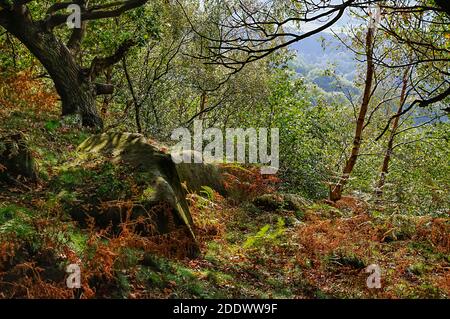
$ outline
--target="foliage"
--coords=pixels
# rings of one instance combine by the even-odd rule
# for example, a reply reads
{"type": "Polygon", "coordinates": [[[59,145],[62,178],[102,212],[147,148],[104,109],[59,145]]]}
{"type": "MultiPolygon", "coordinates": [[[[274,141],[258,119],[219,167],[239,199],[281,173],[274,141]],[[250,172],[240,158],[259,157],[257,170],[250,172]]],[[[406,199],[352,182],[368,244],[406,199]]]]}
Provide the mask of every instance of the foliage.
{"type": "MultiPolygon", "coordinates": [[[[332,202],[325,199],[343,167],[353,141],[359,95],[366,79],[362,68],[365,56],[361,40],[368,19],[357,10],[351,14],[360,24],[347,32],[310,38],[251,63],[235,74],[222,64],[198,58],[214,46],[213,38],[221,35],[220,24],[224,18],[224,5],[219,1],[179,1],[150,1],[145,5],[114,18],[91,21],[74,60],[85,73],[93,60],[113,54],[124,41],[132,40],[134,45],[125,56],[99,74],[97,81],[115,85],[114,93],[95,100],[105,122],[105,131],[140,131],[162,149],[168,149],[172,129],[182,126],[191,130],[194,119],[201,119],[205,127],[230,128],[280,128],[280,169],[277,175],[262,175],[259,165],[229,163],[221,165],[226,196],[207,186],[186,195],[201,253],[196,259],[187,259],[191,249],[182,230],[163,235],[154,233],[145,216],[136,221],[131,219],[133,210],[154,199],[155,190],[147,176],[130,167],[113,165],[110,159],[77,154],[77,146],[93,133],[83,128],[77,115],[61,117],[59,109],[60,100],[46,70],[26,48],[8,32],[0,32],[0,138],[12,132],[22,132],[39,169],[39,180],[31,184],[19,177],[0,185],[0,298],[449,298],[450,229],[449,218],[450,166],[449,121],[443,110],[448,108],[448,97],[426,107],[412,104],[415,99],[424,99],[443,92],[448,84],[448,17],[439,12],[386,14],[376,34],[376,85],[373,89],[357,161],[341,200],[332,202]],[[118,225],[99,226],[92,218],[83,223],[74,223],[71,213],[82,208],[105,213],[112,205],[121,213],[118,225]],[[407,93],[398,128],[394,131],[389,122],[398,109],[402,75],[408,63],[414,65],[409,73],[407,93]],[[66,266],[72,262],[80,265],[82,272],[82,290],[72,290],[65,286],[66,266]],[[375,193],[390,136],[394,136],[390,161],[382,198],[375,193]],[[364,270],[370,263],[382,267],[382,288],[374,290],[366,288],[367,274],[364,270]],[[329,57],[342,60],[343,65],[322,61],[329,57]],[[318,49],[317,40],[332,43],[318,49]],[[336,39],[350,33],[351,39],[336,39]],[[297,56],[292,49],[302,50],[297,56]]],[[[56,1],[32,1],[28,6],[34,21],[45,17],[47,7],[56,1]]],[[[294,3],[277,2],[275,18],[289,15],[294,3]]],[[[53,33],[65,44],[70,37],[71,31],[56,27],[53,33]]],[[[232,54],[237,62],[248,57],[245,48],[232,54]]],[[[157,205],[158,212],[167,213],[167,207],[157,205]]],[[[435,1],[416,1],[435,6],[435,1]]],[[[0,140],[0,155],[6,145],[0,140]]],[[[7,171],[2,161],[0,173],[7,171]]],[[[90,3],[104,4],[108,2],[97,0],[90,3]]]]}
{"type": "Polygon", "coordinates": [[[229,194],[229,197],[239,201],[250,200],[260,195],[273,192],[280,181],[275,175],[262,175],[259,167],[243,167],[238,164],[224,164],[223,167],[225,170],[224,177],[225,179],[224,184],[225,188],[229,194]]]}

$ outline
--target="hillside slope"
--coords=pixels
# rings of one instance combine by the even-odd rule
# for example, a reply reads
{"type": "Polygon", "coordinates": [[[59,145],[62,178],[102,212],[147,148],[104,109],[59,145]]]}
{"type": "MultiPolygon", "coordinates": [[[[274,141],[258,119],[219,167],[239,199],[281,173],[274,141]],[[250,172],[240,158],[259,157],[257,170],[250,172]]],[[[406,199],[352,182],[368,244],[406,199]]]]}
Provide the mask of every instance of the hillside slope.
{"type": "Polygon", "coordinates": [[[97,171],[91,180],[66,171],[66,163],[77,156],[76,146],[92,134],[73,125],[61,123],[55,111],[37,112],[33,109],[8,107],[1,110],[0,125],[2,134],[18,131],[23,132],[39,166],[39,183],[32,183],[18,179],[15,184],[0,187],[0,298],[7,298],[212,298],[448,298],[450,294],[450,260],[449,219],[385,214],[355,198],[347,198],[334,206],[322,201],[314,203],[296,196],[288,197],[275,191],[280,181],[264,178],[251,168],[231,168],[228,177],[229,198],[224,198],[207,187],[198,194],[188,194],[188,199],[197,237],[201,245],[201,257],[190,259],[170,249],[171,237],[147,237],[136,232],[125,222],[118,233],[90,225],[82,227],[70,219],[63,202],[70,194],[61,191],[55,181],[84,186],[77,191],[89,190],[94,180],[104,186],[107,193],[116,187],[133,189],[133,179],[124,184],[122,177],[107,169],[97,171]],[[71,263],[81,265],[82,289],[69,289],[66,285],[66,266],[71,263]],[[381,289],[369,289],[365,283],[370,274],[364,271],[372,263],[381,267],[381,289]]]}

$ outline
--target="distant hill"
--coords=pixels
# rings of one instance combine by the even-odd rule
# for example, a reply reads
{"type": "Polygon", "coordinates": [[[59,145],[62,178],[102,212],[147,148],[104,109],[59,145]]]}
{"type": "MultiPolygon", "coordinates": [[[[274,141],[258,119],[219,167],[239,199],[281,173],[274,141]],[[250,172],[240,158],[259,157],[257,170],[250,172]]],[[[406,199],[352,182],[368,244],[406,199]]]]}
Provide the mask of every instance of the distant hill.
{"type": "Polygon", "coordinates": [[[329,33],[321,33],[295,43],[290,46],[290,50],[295,50],[297,54],[296,58],[292,61],[290,66],[300,74],[316,84],[327,92],[341,91],[341,87],[354,91],[353,83],[357,70],[357,63],[355,59],[354,53],[349,50],[335,37],[329,33]],[[339,86],[336,82],[336,78],[327,76],[323,73],[327,70],[332,70],[334,69],[339,78],[339,86]]]}

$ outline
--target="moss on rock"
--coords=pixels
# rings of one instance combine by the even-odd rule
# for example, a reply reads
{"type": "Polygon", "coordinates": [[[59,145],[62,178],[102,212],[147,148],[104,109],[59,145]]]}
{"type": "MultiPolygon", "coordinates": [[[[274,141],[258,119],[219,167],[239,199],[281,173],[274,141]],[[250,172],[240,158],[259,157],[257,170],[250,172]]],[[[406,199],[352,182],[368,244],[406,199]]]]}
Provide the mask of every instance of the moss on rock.
{"type": "Polygon", "coordinates": [[[153,223],[152,227],[144,229],[152,234],[158,233],[162,234],[185,228],[188,237],[196,244],[191,217],[186,199],[186,195],[181,185],[175,165],[169,155],[162,152],[152,145],[140,134],[126,133],[105,133],[90,137],[77,148],[79,155],[69,169],[81,169],[95,171],[95,174],[85,174],[84,185],[77,185],[80,194],[76,206],[72,201],[70,210],[71,217],[83,223],[89,217],[93,217],[98,226],[118,225],[125,220],[149,220],[153,223]],[[126,190],[116,189],[113,185],[128,185],[126,190]]]}

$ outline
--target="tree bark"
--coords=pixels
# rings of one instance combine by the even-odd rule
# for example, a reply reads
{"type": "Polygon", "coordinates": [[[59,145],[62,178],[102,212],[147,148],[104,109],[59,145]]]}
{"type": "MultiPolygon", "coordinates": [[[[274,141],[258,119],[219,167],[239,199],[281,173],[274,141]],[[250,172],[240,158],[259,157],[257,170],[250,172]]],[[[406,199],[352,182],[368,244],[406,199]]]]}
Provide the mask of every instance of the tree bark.
{"type": "Polygon", "coordinates": [[[392,127],[388,141],[382,166],[379,180],[377,186],[375,194],[379,200],[383,195],[384,187],[387,175],[389,171],[389,165],[393,150],[395,138],[404,104],[405,103],[407,86],[408,86],[408,82],[409,68],[407,68],[403,76],[402,83],[402,89],[399,102],[399,106],[397,111],[396,116],[393,122],[392,127]]]}
{"type": "Polygon", "coordinates": [[[55,85],[56,90],[60,97],[62,102],[62,115],[80,114],[84,126],[102,128],[103,122],[97,111],[95,101],[96,95],[96,87],[89,77],[80,67],[76,62],[74,57],[64,43],[61,42],[55,35],[32,22],[30,18],[22,12],[10,11],[6,13],[1,11],[0,21],[0,25],[21,41],[42,64],[49,74],[55,85]]]}
{"type": "Polygon", "coordinates": [[[129,89],[133,99],[133,101],[135,108],[135,119],[137,130],[138,133],[142,133],[142,128],[140,114],[140,104],[135,93],[131,78],[129,74],[125,58],[123,58],[122,61],[124,71],[129,89]]]}
{"type": "Polygon", "coordinates": [[[202,120],[203,118],[203,113],[204,113],[207,100],[207,95],[205,91],[204,90],[201,94],[200,99],[200,106],[199,119],[202,120]]]}
{"type": "MultiPolygon", "coordinates": [[[[112,96],[110,95],[105,95],[103,99],[103,101],[101,109],[101,113],[104,118],[108,113],[109,106],[112,99],[112,96]]],[[[105,72],[106,86],[110,86],[113,88],[114,88],[112,85],[112,68],[108,68],[105,72]]],[[[112,91],[111,94],[113,93],[112,91]]]]}
{"type": "Polygon", "coordinates": [[[372,92],[373,81],[375,69],[373,59],[373,48],[374,28],[369,27],[366,36],[366,51],[367,63],[365,84],[363,97],[357,121],[351,154],[347,160],[340,178],[331,190],[330,195],[330,200],[335,201],[341,199],[343,190],[357,161],[360,149],[362,138],[362,134],[364,127],[365,119],[370,101],[372,92]]]}

